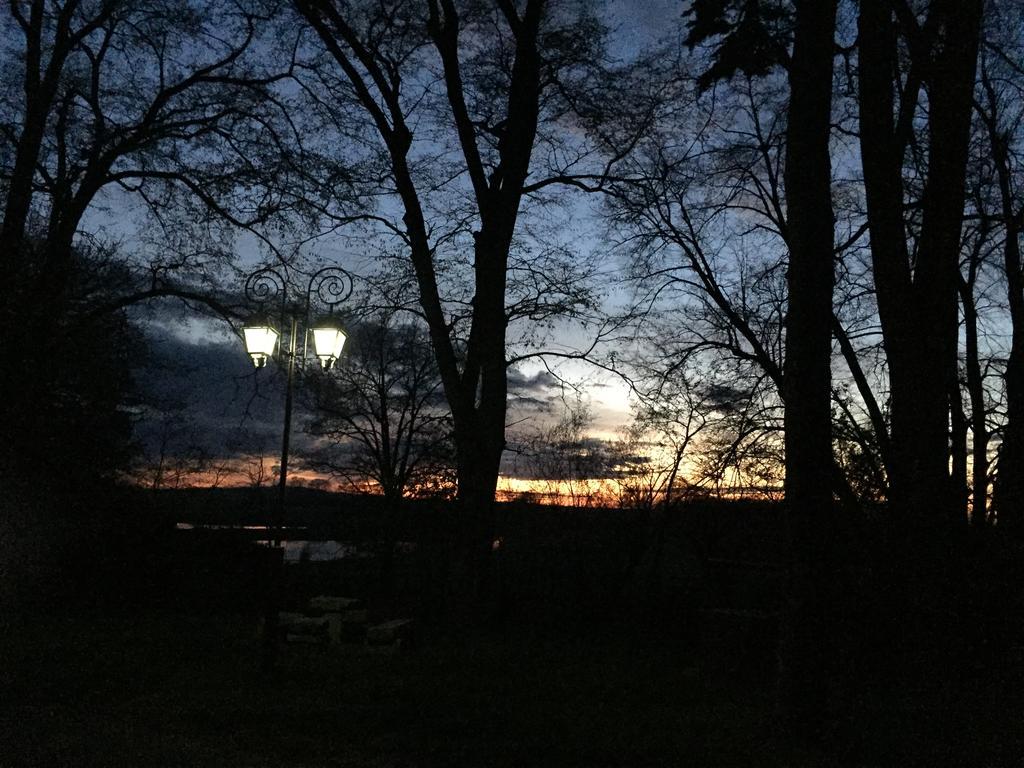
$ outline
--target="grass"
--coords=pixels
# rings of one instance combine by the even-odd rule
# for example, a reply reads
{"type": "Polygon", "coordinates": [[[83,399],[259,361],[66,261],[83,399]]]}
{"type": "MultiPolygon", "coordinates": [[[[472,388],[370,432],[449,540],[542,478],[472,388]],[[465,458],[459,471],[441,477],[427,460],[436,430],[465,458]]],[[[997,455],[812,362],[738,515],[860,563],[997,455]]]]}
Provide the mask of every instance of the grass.
{"type": "Polygon", "coordinates": [[[72,616],[44,619],[9,619],[0,636],[0,766],[382,766],[715,766],[1022,765],[1024,730],[1019,728],[1021,666],[980,672],[974,682],[937,697],[934,687],[862,706],[862,718],[839,724],[813,748],[782,739],[771,717],[771,696],[767,684],[743,680],[657,636],[519,626],[503,633],[433,628],[417,648],[390,655],[355,646],[321,647],[287,646],[273,675],[261,674],[255,621],[241,617],[189,616],[163,612],[137,616],[72,616]]]}
{"type": "Polygon", "coordinates": [[[524,630],[510,634],[432,634],[416,649],[398,654],[375,653],[359,646],[287,647],[276,673],[262,676],[253,622],[243,619],[163,615],[125,618],[73,617],[7,625],[2,639],[2,684],[6,694],[0,707],[0,765],[95,766],[131,765],[302,766],[739,765],[776,764],[778,744],[773,741],[765,691],[711,691],[692,660],[668,646],[613,637],[577,637],[524,630]]]}

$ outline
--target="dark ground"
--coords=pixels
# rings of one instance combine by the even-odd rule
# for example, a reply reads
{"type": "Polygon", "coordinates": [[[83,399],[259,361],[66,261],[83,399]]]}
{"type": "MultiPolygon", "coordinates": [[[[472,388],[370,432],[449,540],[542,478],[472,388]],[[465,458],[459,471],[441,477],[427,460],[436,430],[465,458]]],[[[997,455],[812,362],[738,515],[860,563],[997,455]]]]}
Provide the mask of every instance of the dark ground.
{"type": "Polygon", "coordinates": [[[252,624],[224,618],[153,615],[126,620],[69,618],[32,626],[31,634],[13,633],[21,642],[5,643],[7,700],[0,713],[0,734],[6,765],[84,765],[351,766],[773,764],[783,755],[804,765],[806,757],[773,741],[762,691],[711,691],[692,661],[671,650],[604,638],[555,636],[522,630],[500,636],[455,632],[398,655],[375,653],[357,645],[334,648],[289,646],[275,675],[260,675],[252,624]]]}
{"type": "MultiPolygon", "coordinates": [[[[936,632],[933,658],[897,680],[860,681],[854,667],[823,683],[835,695],[834,705],[815,739],[786,738],[773,715],[774,613],[779,599],[774,514],[771,506],[715,505],[690,508],[667,528],[660,559],[651,557],[650,519],[621,512],[510,508],[501,512],[500,618],[485,628],[441,614],[432,584],[438,577],[438,548],[428,532],[443,528],[430,508],[409,512],[396,529],[418,549],[397,561],[387,589],[374,559],[286,568],[286,599],[294,608],[312,593],[359,594],[380,615],[415,615],[419,621],[416,647],[380,652],[355,643],[324,647],[287,645],[273,674],[261,673],[257,622],[260,582],[248,544],[238,535],[173,534],[164,523],[197,506],[175,502],[164,521],[153,527],[154,509],[125,536],[91,538],[88,557],[63,559],[62,590],[43,577],[28,582],[34,597],[0,613],[0,766],[782,766],[1024,766],[1024,645],[1016,612],[998,610],[1009,585],[997,585],[992,574],[1008,575],[1004,549],[977,557],[986,566],[971,577],[992,593],[991,608],[959,619],[965,637],[936,632]]],[[[351,511],[334,535],[365,533],[371,516],[351,511]]],[[[319,509],[304,521],[321,529],[340,514],[319,509]]]]}

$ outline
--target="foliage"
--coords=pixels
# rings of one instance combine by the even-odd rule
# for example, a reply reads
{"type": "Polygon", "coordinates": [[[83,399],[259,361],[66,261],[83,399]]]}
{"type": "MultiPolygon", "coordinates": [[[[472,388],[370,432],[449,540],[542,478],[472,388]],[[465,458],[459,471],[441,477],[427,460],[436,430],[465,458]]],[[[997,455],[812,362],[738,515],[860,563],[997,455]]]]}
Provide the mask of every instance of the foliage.
{"type": "MultiPolygon", "coordinates": [[[[0,418],[6,427],[2,462],[5,473],[52,482],[53,477],[70,487],[92,486],[98,479],[111,478],[126,466],[130,456],[132,379],[129,373],[139,346],[139,335],[131,328],[123,311],[95,313],[95,307],[106,300],[106,287],[117,280],[118,264],[107,255],[76,250],[67,276],[67,296],[55,323],[51,307],[19,297],[30,308],[9,331],[30,336],[47,330],[23,348],[21,357],[9,359],[3,376],[8,395],[0,404],[0,418]]],[[[28,270],[41,253],[33,248],[24,255],[28,270]]]]}
{"type": "Polygon", "coordinates": [[[707,89],[720,80],[728,80],[740,71],[749,78],[766,75],[777,65],[787,63],[792,10],[789,3],[776,0],[697,0],[685,11],[689,21],[686,43],[691,49],[713,40],[717,43],[712,53],[710,66],[697,80],[700,89],[707,89]]]}

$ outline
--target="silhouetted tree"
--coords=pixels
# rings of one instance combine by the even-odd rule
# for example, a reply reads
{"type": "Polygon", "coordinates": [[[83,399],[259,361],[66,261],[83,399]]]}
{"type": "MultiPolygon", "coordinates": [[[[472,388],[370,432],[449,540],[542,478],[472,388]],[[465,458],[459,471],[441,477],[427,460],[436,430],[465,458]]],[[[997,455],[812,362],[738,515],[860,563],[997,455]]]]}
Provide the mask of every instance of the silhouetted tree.
{"type": "Polygon", "coordinates": [[[792,58],[788,67],[790,94],[787,121],[785,184],[787,198],[788,286],[788,311],[786,316],[785,399],[785,491],[792,557],[792,571],[780,654],[784,704],[788,714],[804,725],[822,719],[827,701],[820,679],[834,661],[836,593],[839,539],[833,507],[833,480],[821,471],[822,456],[832,455],[831,369],[832,349],[834,222],[832,203],[830,147],[834,41],[837,4],[835,0],[797,0],[792,58]]]}
{"type": "MultiPolygon", "coordinates": [[[[1011,332],[1011,341],[1004,374],[1006,410],[992,500],[1001,530],[1019,532],[1024,520],[1024,267],[1021,260],[1020,238],[1024,225],[1024,203],[1017,171],[1024,137],[1020,124],[1021,118],[1020,100],[1024,83],[1019,64],[1020,40],[1014,36],[1019,30],[1014,22],[1015,15],[1004,10],[1000,13],[994,13],[986,31],[986,45],[980,70],[980,88],[975,104],[987,151],[983,156],[991,165],[996,193],[990,215],[993,226],[1002,233],[1002,266],[1011,332]]],[[[985,507],[978,504],[978,483],[976,479],[974,523],[982,525],[986,522],[985,507]]],[[[980,444],[974,459],[978,463],[980,444]]]]}
{"type": "Polygon", "coordinates": [[[14,426],[20,413],[34,409],[45,415],[60,396],[51,342],[64,345],[72,323],[82,326],[81,302],[70,283],[79,254],[100,254],[121,266],[87,311],[94,320],[146,299],[169,295],[202,304],[227,317],[232,312],[216,288],[216,278],[234,256],[223,227],[248,230],[273,247],[265,232],[286,213],[299,215],[299,200],[328,199],[347,187],[336,174],[328,190],[311,191],[329,171],[303,140],[301,116],[284,114],[295,30],[278,41],[280,4],[272,1],[241,4],[219,2],[92,0],[16,0],[0,16],[0,36],[4,38],[0,82],[0,270],[0,320],[6,328],[32,328],[31,332],[0,335],[0,358],[18,363],[0,369],[0,419],[14,426]],[[107,235],[93,215],[104,204],[124,206],[137,202],[157,235],[142,234],[131,249],[112,245],[129,233],[129,217],[120,215],[107,235]],[[30,371],[32,386],[25,387],[24,371],[30,371]]]}
{"type": "Polygon", "coordinates": [[[602,481],[609,473],[609,458],[603,441],[594,438],[589,433],[594,417],[589,404],[578,392],[574,400],[564,402],[562,412],[554,422],[538,426],[531,432],[517,437],[517,473],[542,485],[549,499],[557,503],[575,507],[591,507],[602,501],[602,481]]]}
{"type": "MultiPolygon", "coordinates": [[[[981,284],[987,260],[993,248],[992,229],[978,179],[972,192],[974,212],[981,214],[976,226],[965,228],[961,273],[958,283],[964,337],[963,366],[963,387],[970,403],[970,417],[964,414],[960,392],[961,381],[953,382],[951,391],[952,441],[954,456],[951,468],[955,487],[963,492],[963,516],[967,516],[967,499],[971,497],[970,520],[975,527],[987,525],[990,470],[989,454],[991,437],[989,421],[991,415],[985,370],[988,366],[983,347],[982,312],[978,304],[987,303],[981,284]],[[967,428],[971,433],[971,467],[969,484],[967,462],[967,428]]],[[[972,166],[978,168],[977,152],[972,166]]]]}
{"type": "Polygon", "coordinates": [[[652,509],[659,504],[667,511],[691,484],[700,483],[692,468],[685,470],[682,462],[700,447],[695,444],[714,426],[714,408],[708,390],[699,382],[690,380],[688,372],[674,368],[668,373],[649,367],[641,369],[635,385],[638,400],[634,408],[634,419],[620,441],[620,451],[626,455],[616,461],[616,477],[624,493],[642,502],[642,506],[652,509]]]}
{"type": "Polygon", "coordinates": [[[832,126],[833,63],[837,2],[796,1],[793,5],[771,2],[711,2],[695,4],[688,42],[692,45],[716,39],[711,65],[700,81],[706,87],[741,70],[748,75],[767,75],[775,64],[783,65],[788,77],[788,103],[785,117],[784,214],[778,197],[768,207],[788,250],[784,365],[775,367],[775,382],[785,406],[785,494],[792,562],[781,636],[781,702],[786,714],[804,729],[824,716],[826,701],[822,681],[834,656],[835,628],[832,624],[839,538],[832,504],[837,472],[822,471],[822,461],[833,464],[831,368],[832,364],[834,224],[830,148],[832,126]]]}
{"type": "MultiPolygon", "coordinates": [[[[410,261],[453,422],[460,499],[468,548],[463,570],[483,575],[491,551],[493,501],[505,439],[509,321],[515,316],[549,319],[556,306],[570,312],[576,304],[570,285],[554,285],[558,300],[520,306],[514,296],[511,252],[522,233],[521,216],[528,199],[541,201],[554,185],[597,186],[613,162],[598,161],[576,126],[595,121],[600,113],[590,96],[594,75],[604,73],[600,63],[604,30],[584,4],[538,0],[489,4],[448,0],[343,3],[326,0],[300,0],[296,3],[340,73],[336,82],[322,66],[318,82],[332,82],[331,95],[343,109],[359,111],[367,120],[366,132],[379,148],[371,160],[396,208],[382,213],[380,223],[399,239],[410,261]],[[462,296],[451,279],[460,270],[466,285],[462,296]]],[[[644,123],[642,114],[633,116],[633,131],[644,123]]]]}
{"type": "Polygon", "coordinates": [[[392,503],[402,497],[440,491],[452,483],[451,421],[428,336],[424,327],[385,314],[355,325],[347,354],[330,376],[312,378],[315,416],[309,427],[310,433],[327,439],[332,444],[310,460],[313,466],[343,478],[354,490],[363,491],[372,483],[392,503]]]}
{"type": "Polygon", "coordinates": [[[130,473],[136,482],[153,490],[186,487],[197,480],[205,486],[217,487],[231,471],[224,462],[216,462],[199,442],[187,418],[180,412],[166,412],[160,421],[153,446],[148,450],[143,449],[135,455],[130,473]],[[207,469],[211,470],[209,478],[204,476],[207,469]]]}
{"type": "Polygon", "coordinates": [[[859,16],[859,103],[860,141],[875,287],[888,367],[891,417],[891,449],[890,500],[920,537],[947,529],[959,518],[949,472],[949,444],[950,382],[956,379],[957,341],[957,288],[969,129],[982,7],[981,1],[931,3],[922,20],[908,6],[879,0],[863,0],[859,16]],[[928,85],[927,152],[916,169],[925,179],[920,195],[920,225],[912,253],[906,231],[909,204],[906,193],[907,146],[913,140],[921,90],[928,85]]]}

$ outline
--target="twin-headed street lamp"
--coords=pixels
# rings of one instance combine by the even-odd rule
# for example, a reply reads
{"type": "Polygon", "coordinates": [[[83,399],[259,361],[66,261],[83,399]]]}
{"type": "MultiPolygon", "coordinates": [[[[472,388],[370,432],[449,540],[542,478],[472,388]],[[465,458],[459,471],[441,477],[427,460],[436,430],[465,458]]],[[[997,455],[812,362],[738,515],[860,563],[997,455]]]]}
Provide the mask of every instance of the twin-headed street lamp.
{"type": "MultiPolygon", "coordinates": [[[[307,333],[313,337],[313,353],[319,360],[324,371],[331,369],[339,358],[347,337],[337,317],[331,313],[318,319],[313,327],[307,327],[307,333]]],[[[273,355],[278,343],[280,334],[275,324],[267,317],[255,314],[243,328],[243,333],[246,349],[256,368],[262,368],[273,355]]],[[[294,323],[297,319],[294,315],[290,317],[294,323]]],[[[287,354],[296,354],[294,350],[287,354]]]]}
{"type": "Polygon", "coordinates": [[[245,283],[245,297],[258,304],[259,310],[243,327],[243,336],[247,351],[257,369],[264,367],[278,349],[286,364],[287,373],[284,422],[279,481],[279,502],[276,517],[271,526],[274,545],[279,545],[285,506],[295,368],[308,358],[310,335],[313,353],[324,371],[331,369],[338,360],[346,340],[346,335],[334,310],[352,294],[353,284],[351,274],[339,267],[325,267],[311,276],[306,289],[304,307],[293,306],[288,299],[288,282],[277,270],[267,267],[250,274],[245,283]],[[276,323],[267,309],[276,299],[280,300],[279,309],[280,323],[276,323]],[[327,311],[313,321],[314,296],[327,311]],[[288,341],[279,343],[281,327],[288,327],[288,341]],[[300,314],[303,319],[303,336],[301,348],[298,343],[300,314]]]}
{"type": "MultiPolygon", "coordinates": [[[[339,357],[347,337],[333,309],[352,293],[352,278],[348,272],[338,267],[326,267],[313,274],[307,286],[304,312],[306,331],[301,358],[305,358],[308,348],[308,337],[312,334],[314,355],[319,359],[324,370],[329,370],[339,357]],[[314,294],[326,307],[328,312],[311,323],[311,315],[314,294]]],[[[263,268],[253,273],[247,278],[245,286],[246,297],[260,305],[260,311],[244,325],[243,334],[247,351],[257,368],[262,368],[275,352],[280,334],[278,326],[263,309],[266,303],[280,297],[282,318],[290,319],[292,328],[298,323],[298,315],[288,303],[288,284],[282,275],[274,268],[263,268]]],[[[290,349],[281,351],[291,359],[299,352],[293,345],[290,349]]]]}
{"type": "Polygon", "coordinates": [[[248,299],[258,304],[259,310],[242,328],[247,352],[257,369],[265,367],[276,351],[286,364],[287,375],[279,482],[278,504],[268,532],[273,545],[272,575],[266,594],[267,602],[264,622],[264,668],[273,667],[277,649],[277,622],[276,571],[282,564],[283,552],[280,548],[285,509],[295,367],[308,359],[310,337],[312,337],[312,351],[324,371],[330,370],[339,359],[347,337],[333,310],[352,294],[352,277],[346,270],[336,267],[326,267],[313,274],[307,286],[304,307],[295,307],[288,302],[288,281],[274,268],[261,269],[249,275],[245,284],[245,293],[248,299]],[[310,318],[315,298],[324,306],[327,312],[314,321],[310,318]],[[280,298],[279,310],[280,322],[276,323],[266,307],[280,298]],[[279,345],[280,329],[288,330],[288,340],[279,345]],[[300,315],[303,319],[301,349],[298,342],[300,315]]]}

